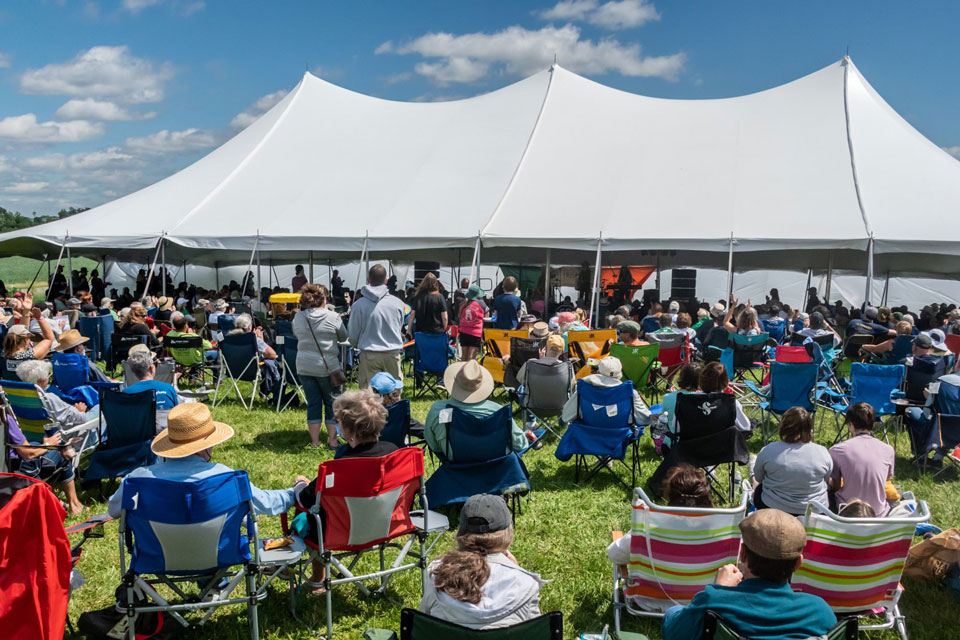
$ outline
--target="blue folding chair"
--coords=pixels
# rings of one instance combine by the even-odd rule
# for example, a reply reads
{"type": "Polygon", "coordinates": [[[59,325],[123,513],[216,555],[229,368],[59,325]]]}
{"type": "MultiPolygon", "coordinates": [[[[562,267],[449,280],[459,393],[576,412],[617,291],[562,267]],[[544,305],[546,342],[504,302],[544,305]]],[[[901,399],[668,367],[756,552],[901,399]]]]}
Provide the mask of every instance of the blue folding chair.
{"type": "Polygon", "coordinates": [[[660,329],[659,321],[656,317],[650,316],[646,316],[641,321],[641,326],[644,334],[651,334],[655,332],[660,329]]]}
{"type": "Polygon", "coordinates": [[[770,384],[766,391],[762,390],[751,380],[744,381],[747,387],[763,400],[756,405],[761,409],[762,432],[764,443],[769,439],[769,424],[773,415],[780,416],[793,407],[799,407],[811,412],[815,410],[814,398],[817,384],[819,367],[816,362],[802,363],[775,362],[770,364],[770,384]]]}
{"type": "Polygon", "coordinates": [[[608,469],[621,484],[626,484],[607,464],[612,460],[617,460],[629,468],[631,472],[631,483],[627,488],[632,491],[635,486],[639,463],[638,444],[644,428],[636,425],[633,415],[633,385],[628,380],[615,387],[596,387],[581,379],[577,385],[578,416],[563,433],[555,453],[556,458],[564,462],[573,457],[575,461],[575,481],[579,483],[581,468],[586,474],[584,481],[588,480],[602,469],[608,469]],[[586,456],[596,456],[596,463],[590,468],[586,456]],[[628,465],[625,460],[628,448],[631,449],[631,461],[628,465]]]}
{"type": "Polygon", "coordinates": [[[925,391],[930,383],[938,379],[946,373],[946,359],[942,357],[937,357],[929,359],[914,357],[910,366],[906,368],[906,378],[905,395],[906,399],[914,403],[923,404],[926,400],[925,391]]]}
{"type": "Polygon", "coordinates": [[[305,406],[306,402],[305,394],[300,381],[296,363],[299,340],[291,335],[282,335],[277,333],[275,349],[278,357],[281,374],[280,387],[281,393],[277,393],[277,405],[276,409],[278,413],[290,406],[295,397],[299,397],[305,406]],[[288,383],[294,387],[294,393],[288,396],[284,403],[284,392],[288,383]]]}
{"type": "Polygon", "coordinates": [[[77,318],[77,328],[83,336],[89,338],[86,347],[90,358],[95,361],[106,360],[109,355],[115,324],[108,310],[107,315],[99,315],[95,317],[82,316],[77,318]]]}
{"type": "Polygon", "coordinates": [[[436,393],[438,397],[442,397],[442,388],[443,376],[449,362],[448,357],[448,339],[446,333],[432,334],[417,332],[414,336],[416,352],[414,360],[414,398],[419,399],[431,392],[436,393]]]}
{"type": "MultiPolygon", "coordinates": [[[[871,405],[878,419],[895,414],[896,408],[893,402],[894,396],[898,394],[905,375],[905,367],[901,365],[879,365],[854,362],[851,366],[849,383],[840,382],[842,387],[849,389],[849,393],[839,393],[821,385],[818,390],[818,404],[834,412],[835,422],[838,432],[834,442],[841,440],[844,435],[841,426],[841,418],[848,407],[859,402],[865,402],[871,405]]],[[[820,426],[822,427],[823,415],[821,415],[820,426]]]]}
{"type": "MultiPolygon", "coordinates": [[[[305,548],[302,541],[283,549],[264,551],[259,539],[247,471],[238,470],[190,481],[176,481],[154,478],[128,477],[124,479],[119,523],[121,572],[126,593],[126,603],[117,607],[132,619],[137,613],[162,612],[186,628],[196,628],[207,622],[218,607],[245,604],[251,640],[259,639],[258,602],[267,596],[266,586],[283,571],[273,571],[266,580],[260,568],[265,565],[283,569],[299,562],[305,548]],[[173,598],[164,598],[155,587],[164,584],[175,594],[173,598]],[[199,596],[192,599],[186,592],[191,584],[201,584],[199,596]],[[186,617],[190,612],[203,614],[191,622],[186,617]],[[244,593],[233,594],[243,582],[244,593]],[[137,600],[140,593],[146,600],[137,600]]],[[[128,640],[136,640],[132,623],[128,630],[128,640]]]]}
{"type": "Polygon", "coordinates": [[[96,406],[99,402],[99,390],[119,387],[119,383],[93,381],[89,381],[89,373],[90,362],[86,355],[75,353],[60,353],[56,352],[51,355],[53,382],[49,390],[70,403],[83,402],[89,407],[96,406]]]}
{"type": "Polygon", "coordinates": [[[92,453],[87,469],[83,474],[84,483],[123,477],[135,469],[155,463],[157,459],[150,446],[157,431],[155,391],[151,390],[130,394],[108,389],[102,394],[99,426],[100,444],[92,453]]]}
{"type": "Polygon", "coordinates": [[[17,382],[19,383],[20,379],[16,372],[16,367],[23,361],[21,360],[9,359],[0,357],[0,379],[17,382]]]}
{"type": "Polygon", "coordinates": [[[220,314],[217,319],[217,329],[220,333],[221,339],[227,335],[231,331],[235,328],[236,314],[220,314]]]}
{"type": "Polygon", "coordinates": [[[442,463],[426,482],[426,494],[431,507],[463,503],[472,495],[483,493],[503,495],[510,501],[514,518],[520,507],[517,497],[530,491],[529,474],[519,453],[512,451],[512,420],[510,406],[505,406],[490,415],[482,418],[473,415],[457,407],[451,407],[451,421],[445,424],[447,442],[445,451],[436,453],[442,463]]]}
{"type": "Polygon", "coordinates": [[[764,329],[770,338],[778,343],[782,343],[785,333],[786,326],[784,320],[780,318],[774,318],[772,319],[763,319],[761,322],[764,329]]]}
{"type": "Polygon", "coordinates": [[[260,386],[261,378],[256,336],[253,332],[244,332],[226,336],[219,343],[220,370],[217,380],[213,402],[213,407],[229,395],[230,389],[221,397],[219,391],[225,379],[229,380],[233,390],[245,409],[252,409],[260,386]],[[252,382],[252,391],[248,405],[237,383],[239,381],[252,382]]]}
{"type": "Polygon", "coordinates": [[[943,465],[934,475],[935,477],[947,469],[952,465],[960,469],[956,459],[950,455],[951,451],[960,444],[960,376],[953,374],[940,376],[938,387],[925,408],[910,409],[905,417],[906,427],[915,461],[923,472],[932,467],[936,459],[943,465]],[[930,457],[931,452],[935,454],[932,461],[930,457]]]}

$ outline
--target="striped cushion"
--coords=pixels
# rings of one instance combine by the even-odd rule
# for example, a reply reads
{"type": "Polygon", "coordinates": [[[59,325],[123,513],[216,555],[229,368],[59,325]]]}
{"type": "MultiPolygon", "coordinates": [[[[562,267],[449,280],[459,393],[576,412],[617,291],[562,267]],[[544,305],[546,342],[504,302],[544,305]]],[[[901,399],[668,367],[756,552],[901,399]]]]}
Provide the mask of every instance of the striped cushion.
{"type": "Polygon", "coordinates": [[[28,442],[32,444],[42,443],[46,434],[46,430],[52,422],[35,386],[22,383],[2,383],[4,392],[17,420],[18,425],[28,442]]]}
{"type": "Polygon", "coordinates": [[[823,515],[810,514],[806,522],[807,541],[802,566],[795,572],[792,582],[794,590],[817,595],[824,599],[836,613],[854,612],[894,605],[902,571],[913,538],[915,523],[886,522],[881,519],[872,519],[854,524],[842,523],[823,515]]]}

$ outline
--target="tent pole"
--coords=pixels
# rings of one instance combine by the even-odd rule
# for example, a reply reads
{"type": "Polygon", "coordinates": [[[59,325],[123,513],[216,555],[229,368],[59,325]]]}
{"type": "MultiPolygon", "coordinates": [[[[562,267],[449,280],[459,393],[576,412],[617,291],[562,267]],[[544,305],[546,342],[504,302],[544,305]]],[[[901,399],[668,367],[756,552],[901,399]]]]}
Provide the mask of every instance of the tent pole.
{"type": "Polygon", "coordinates": [[[596,304],[598,305],[599,301],[597,296],[601,280],[600,276],[601,266],[602,236],[598,239],[593,286],[591,294],[590,307],[590,314],[588,317],[588,322],[591,322],[591,328],[597,328],[596,323],[592,323],[592,318],[596,304]]]}
{"type": "Polygon", "coordinates": [[[254,259],[258,254],[258,248],[260,236],[258,229],[254,245],[252,249],[247,268],[242,281],[240,294],[242,298],[246,290],[246,286],[253,264],[254,259]]]}
{"type": "Polygon", "coordinates": [[[47,301],[49,298],[50,286],[52,282],[51,263],[49,259],[46,260],[47,270],[47,276],[48,274],[47,281],[48,282],[47,301]]]}
{"type": "Polygon", "coordinates": [[[890,275],[889,269],[886,273],[885,281],[882,296],[881,303],[882,307],[887,305],[889,287],[890,275]]]}
{"type": "Polygon", "coordinates": [[[872,293],[872,283],[874,274],[873,255],[873,234],[872,231],[868,242],[867,260],[866,283],[864,305],[869,306],[872,293]]]}
{"type": "Polygon", "coordinates": [[[313,253],[311,250],[308,254],[308,269],[309,281],[312,285],[314,282],[314,272],[313,253]]]}
{"type": "Polygon", "coordinates": [[[829,307],[829,302],[831,297],[832,281],[832,267],[833,263],[832,256],[832,251],[828,251],[828,262],[826,279],[825,292],[825,301],[829,307]]]}
{"type": "Polygon", "coordinates": [[[214,264],[215,268],[215,283],[218,294],[219,295],[220,286],[219,281],[219,262],[217,261],[216,260],[214,264]]]}
{"type": "Polygon", "coordinates": [[[361,277],[363,276],[365,257],[367,252],[368,240],[368,231],[364,238],[359,262],[358,275],[357,273],[356,283],[354,291],[355,292],[360,289],[361,277]]]}
{"type": "Polygon", "coordinates": [[[733,284],[733,266],[734,240],[733,232],[731,231],[729,243],[728,254],[727,286],[727,300],[729,301],[732,296],[733,284]]]}
{"type": "Polygon", "coordinates": [[[268,286],[272,292],[273,286],[273,262],[271,257],[268,261],[268,286]]]}
{"type": "Polygon", "coordinates": [[[161,281],[162,279],[161,289],[162,295],[166,297],[167,291],[166,292],[167,268],[167,264],[165,258],[165,244],[161,239],[160,251],[161,249],[162,276],[161,281]]]}
{"type": "Polygon", "coordinates": [[[471,285],[479,279],[478,274],[479,274],[480,262],[481,236],[478,234],[475,245],[475,250],[471,264],[470,279],[471,285]]]}
{"type": "MultiPolygon", "coordinates": [[[[43,268],[45,262],[48,262],[48,255],[43,253],[43,259],[36,273],[27,289],[27,293],[31,291],[40,273],[43,268]]],[[[48,266],[48,272],[49,270],[49,264],[48,266]]]]}
{"type": "Polygon", "coordinates": [[[258,302],[262,311],[266,308],[261,298],[262,286],[261,263],[261,253],[258,249],[256,253],[256,265],[257,269],[256,276],[256,280],[254,288],[254,297],[258,302]]]}
{"type": "Polygon", "coordinates": [[[181,282],[187,283],[189,285],[188,279],[187,276],[187,263],[186,259],[183,259],[182,264],[182,275],[181,282]]]}
{"type": "Polygon", "coordinates": [[[661,292],[661,273],[660,256],[660,252],[661,251],[657,250],[656,263],[656,279],[657,301],[658,302],[662,301],[664,298],[661,292]]]}
{"type": "Polygon", "coordinates": [[[69,247],[66,248],[68,267],[69,277],[67,278],[69,287],[69,291],[71,298],[74,294],[73,282],[72,275],[73,272],[72,267],[72,259],[71,252],[69,247]]]}
{"type": "Polygon", "coordinates": [[[332,297],[332,266],[331,261],[328,257],[327,264],[328,262],[328,285],[330,288],[330,294],[332,297]]]}
{"type": "Polygon", "coordinates": [[[141,299],[147,296],[149,291],[154,271],[155,271],[158,257],[160,252],[164,237],[164,233],[162,233],[158,241],[154,256],[148,274],[143,291],[141,295],[141,299]]]}
{"type": "Polygon", "coordinates": [[[801,308],[802,312],[806,310],[807,304],[809,297],[809,290],[811,286],[812,278],[812,268],[808,268],[808,272],[807,277],[806,286],[804,290],[803,300],[801,308]]]}
{"type": "Polygon", "coordinates": [[[550,279],[551,263],[551,248],[547,248],[545,252],[544,288],[544,318],[550,318],[549,309],[552,296],[551,293],[550,279]]]}
{"type": "MultiPolygon", "coordinates": [[[[60,250],[54,273],[54,275],[61,265],[61,261],[68,241],[69,236],[67,231],[67,233],[64,237],[63,243],[60,250]]],[[[52,277],[48,277],[48,285],[47,300],[50,300],[52,289],[52,277]]],[[[49,265],[48,267],[48,274],[49,272],[49,265]]]]}

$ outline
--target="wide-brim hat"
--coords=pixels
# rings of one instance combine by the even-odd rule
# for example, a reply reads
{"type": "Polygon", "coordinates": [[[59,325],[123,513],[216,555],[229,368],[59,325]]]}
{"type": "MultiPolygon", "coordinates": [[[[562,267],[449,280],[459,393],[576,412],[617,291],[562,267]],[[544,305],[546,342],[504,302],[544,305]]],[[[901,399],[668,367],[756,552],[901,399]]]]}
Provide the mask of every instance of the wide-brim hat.
{"type": "Polygon", "coordinates": [[[494,381],[490,373],[475,360],[456,363],[447,367],[444,376],[444,386],[451,398],[460,402],[469,403],[475,403],[480,402],[488,398],[494,389],[494,381]]]}
{"type": "Polygon", "coordinates": [[[157,302],[158,306],[158,310],[165,311],[171,309],[173,305],[173,299],[165,296],[161,296],[157,302]]]}
{"type": "Polygon", "coordinates": [[[58,340],[58,344],[55,350],[59,352],[67,350],[87,342],[90,338],[82,336],[78,330],[74,329],[71,329],[60,333],[58,340]]]}
{"type": "Polygon", "coordinates": [[[484,292],[480,286],[476,284],[471,284],[466,292],[466,298],[473,301],[478,300],[484,297],[484,292]]]}
{"type": "Polygon", "coordinates": [[[541,322],[535,322],[529,332],[529,336],[534,339],[544,339],[550,335],[550,329],[548,323],[540,321],[541,322]]]}
{"type": "Polygon", "coordinates": [[[167,421],[168,427],[155,437],[151,444],[151,449],[156,455],[167,458],[182,458],[197,453],[227,440],[235,434],[233,428],[224,423],[213,421],[209,408],[201,402],[178,404],[169,412],[167,421]]]}

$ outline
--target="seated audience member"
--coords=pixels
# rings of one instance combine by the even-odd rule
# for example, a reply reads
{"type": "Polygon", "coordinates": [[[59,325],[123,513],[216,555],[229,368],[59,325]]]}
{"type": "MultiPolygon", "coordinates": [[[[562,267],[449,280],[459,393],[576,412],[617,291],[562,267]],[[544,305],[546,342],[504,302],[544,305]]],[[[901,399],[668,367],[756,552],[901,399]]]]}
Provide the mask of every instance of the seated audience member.
{"type": "MultiPolygon", "coordinates": [[[[664,480],[663,496],[669,507],[697,508],[706,509],[713,508],[710,485],[705,472],[686,463],[682,463],[671,468],[664,480]]],[[[627,534],[608,545],[607,554],[609,559],[621,568],[621,573],[625,573],[630,557],[630,546],[631,534],[627,534]]]]}
{"type": "Polygon", "coordinates": [[[876,515],[872,507],[867,503],[861,500],[853,500],[837,513],[839,516],[849,518],[874,518],[876,515]]]}
{"type": "Polygon", "coordinates": [[[502,281],[503,292],[495,297],[493,304],[493,309],[496,313],[495,327],[499,329],[506,329],[511,330],[517,327],[519,318],[521,314],[522,301],[516,292],[517,288],[517,280],[512,276],[508,276],[502,281]]]}
{"type": "Polygon", "coordinates": [[[680,306],[679,301],[673,300],[668,303],[668,315],[670,315],[672,323],[676,324],[677,317],[680,311],[680,306]]]}
{"type": "Polygon", "coordinates": [[[696,331],[691,326],[692,319],[688,313],[684,312],[677,313],[676,322],[676,332],[686,334],[691,345],[696,345],[696,331]]]}
{"type": "Polygon", "coordinates": [[[159,347],[159,341],[156,336],[158,329],[149,329],[146,323],[147,315],[147,309],[142,305],[131,306],[129,312],[121,322],[117,328],[117,332],[122,335],[141,336],[146,336],[146,343],[149,348],[153,349],[159,347]]]}
{"type": "Polygon", "coordinates": [[[80,307],[81,315],[85,317],[96,317],[99,315],[97,306],[93,304],[88,302],[83,302],[80,307]]]}
{"type": "Polygon", "coordinates": [[[236,316],[234,329],[227,334],[232,335],[251,332],[255,334],[258,355],[263,368],[262,374],[261,391],[264,395],[270,395],[278,390],[280,375],[277,359],[277,353],[264,339],[264,332],[261,326],[254,327],[252,317],[245,312],[236,316]]]}
{"type": "Polygon", "coordinates": [[[523,569],[509,550],[514,537],[514,531],[509,510],[502,496],[481,494],[472,496],[463,505],[455,548],[429,565],[419,610],[429,615],[472,629],[493,629],[511,626],[540,616],[539,593],[544,582],[539,575],[523,569]]]}
{"type": "Polygon", "coordinates": [[[17,376],[24,382],[33,383],[38,389],[40,395],[54,420],[64,429],[69,429],[83,424],[92,420],[97,420],[99,416],[99,407],[88,408],[86,404],[82,402],[71,404],[63,400],[54,393],[47,393],[52,367],[49,361],[43,360],[28,360],[18,365],[16,369],[17,376]]]}
{"type": "MultiPolygon", "coordinates": [[[[395,379],[388,372],[378,372],[371,379],[371,390],[380,397],[383,405],[387,409],[400,401],[403,389],[403,382],[395,379]]],[[[418,438],[423,438],[424,430],[424,425],[415,419],[410,415],[408,421],[408,433],[418,438]]]]}
{"type": "Polygon", "coordinates": [[[118,321],[118,316],[113,304],[115,300],[109,297],[102,297],[100,305],[100,309],[109,311],[109,316],[110,314],[114,321],[118,321]]]}
{"type": "Polygon", "coordinates": [[[654,332],[654,334],[677,333],[677,332],[673,327],[673,319],[671,315],[663,312],[658,318],[659,329],[654,332]]]}
{"type": "Polygon", "coordinates": [[[209,314],[207,322],[210,327],[218,328],[218,322],[219,316],[228,313],[228,304],[226,300],[222,298],[218,298],[213,304],[214,310],[209,314]]]}
{"type": "Polygon", "coordinates": [[[13,311],[20,314],[19,321],[9,328],[3,342],[4,357],[8,360],[21,360],[42,359],[46,357],[54,344],[54,334],[47,320],[42,315],[40,308],[33,305],[33,294],[27,293],[22,300],[15,297],[13,311]],[[35,344],[32,339],[33,335],[30,330],[29,325],[31,318],[38,323],[42,339],[35,344]]]}
{"type": "Polygon", "coordinates": [[[661,416],[666,416],[667,420],[664,433],[662,434],[661,453],[665,456],[672,444],[672,440],[676,432],[676,404],[678,395],[682,393],[696,393],[699,389],[699,380],[702,369],[700,363],[692,362],[683,366],[678,373],[675,382],[676,389],[664,394],[661,405],[661,416]]]}
{"type": "Polygon", "coordinates": [[[747,305],[736,315],[736,325],[731,321],[738,302],[737,298],[732,298],[731,303],[727,309],[723,324],[729,333],[735,333],[746,336],[753,336],[761,334],[765,332],[759,321],[758,315],[756,311],[752,306],[749,299],[747,305]]]}
{"type": "Polygon", "coordinates": [[[169,323],[173,311],[174,301],[172,297],[162,296],[157,299],[157,310],[154,316],[154,320],[157,322],[169,323]]]}
{"type": "Polygon", "coordinates": [[[789,583],[793,573],[801,565],[806,538],[804,527],[797,518],[776,509],[766,509],[753,512],[738,525],[743,536],[738,565],[728,564],[719,569],[715,584],[708,585],[686,606],[674,606],[665,613],[662,624],[662,639],[667,640],[689,640],[700,636],[705,611],[710,610],[723,618],[737,634],[750,638],[802,638],[823,637],[837,622],[836,616],[824,600],[812,594],[793,592],[789,583]]]}
{"type": "Polygon", "coordinates": [[[832,334],[834,348],[838,347],[842,344],[842,339],[836,330],[827,322],[822,313],[818,311],[814,311],[813,313],[809,314],[808,319],[805,323],[805,327],[798,332],[799,334],[807,337],[814,338],[832,334]]]}
{"type": "MultiPolygon", "coordinates": [[[[711,362],[704,365],[701,371],[699,382],[700,391],[704,393],[711,393],[726,392],[729,385],[729,381],[726,369],[720,362],[711,362]]],[[[748,432],[752,430],[752,425],[749,419],[744,412],[741,404],[738,399],[736,402],[736,414],[737,414],[735,426],[742,431],[748,432]]]]}
{"type": "Polygon", "coordinates": [[[937,328],[929,330],[928,334],[931,339],[932,343],[931,355],[942,358],[946,357],[950,358],[951,352],[945,343],[946,335],[943,329],[937,328]]]}
{"type": "Polygon", "coordinates": [[[898,338],[905,336],[911,336],[913,328],[909,322],[902,320],[896,323],[895,328],[896,336],[877,344],[865,344],[860,346],[860,350],[865,353],[875,356],[882,356],[893,351],[894,347],[898,338]]]}
{"type": "Polygon", "coordinates": [[[644,340],[639,337],[642,332],[641,326],[636,322],[632,320],[624,320],[616,326],[622,343],[626,346],[643,346],[650,343],[644,340]]]}
{"type": "MultiPolygon", "coordinates": [[[[432,451],[442,458],[452,462],[447,449],[446,424],[450,412],[443,412],[449,407],[457,407],[477,417],[482,418],[491,415],[501,408],[500,404],[488,399],[493,390],[494,382],[490,373],[475,360],[451,364],[446,370],[444,376],[444,386],[450,395],[449,399],[436,400],[431,406],[427,414],[424,431],[425,440],[432,451]]],[[[527,444],[527,437],[511,417],[512,429],[512,446],[504,452],[523,450],[527,444]]]]}
{"type": "Polygon", "coordinates": [[[914,362],[921,361],[934,365],[941,375],[945,368],[944,357],[935,353],[934,348],[935,344],[929,333],[920,333],[914,339],[912,347],[912,353],[914,362]]]}
{"type": "Polygon", "coordinates": [[[895,331],[887,326],[877,322],[878,316],[878,311],[876,307],[871,306],[864,309],[864,319],[851,319],[848,324],[846,332],[848,336],[853,335],[870,335],[875,336],[884,335],[895,336],[895,331]]]}
{"type": "MultiPolygon", "coordinates": [[[[216,359],[218,354],[210,341],[203,339],[201,349],[169,349],[170,353],[179,364],[188,366],[201,364],[204,360],[211,361],[216,359]]],[[[165,335],[173,338],[197,336],[197,335],[191,326],[186,315],[181,312],[177,311],[171,314],[171,323],[174,328],[165,335]]]]}
{"type": "MultiPolygon", "coordinates": [[[[558,335],[554,334],[548,336],[540,350],[539,357],[533,360],[533,362],[553,366],[561,362],[561,358],[564,352],[563,338],[558,335]]],[[[517,379],[520,387],[526,387],[527,381],[527,363],[529,360],[523,363],[517,373],[517,379]]],[[[575,383],[575,377],[571,375],[571,390],[575,383]]],[[[537,323],[542,324],[546,325],[546,323],[537,323]]]]}
{"type": "Polygon", "coordinates": [[[718,322],[722,327],[723,321],[722,319],[725,313],[725,307],[719,302],[713,304],[710,308],[709,313],[709,317],[704,320],[697,329],[697,339],[701,345],[705,344],[707,337],[714,327],[718,326],[718,322]]]}
{"type": "MultiPolygon", "coordinates": [[[[233,470],[225,465],[211,462],[213,447],[226,441],[235,434],[229,425],[213,421],[208,407],[201,403],[188,403],[178,405],[171,410],[168,419],[168,426],[152,441],[151,450],[163,460],[155,464],[134,470],[125,478],[158,478],[172,481],[191,482],[233,470]]],[[[251,498],[255,512],[264,515],[277,515],[287,511],[294,505],[294,488],[278,490],[262,490],[251,484],[251,498]]],[[[109,499],[108,512],[112,517],[119,517],[125,485],[125,480],[109,499]]],[[[299,477],[297,483],[304,483],[301,489],[305,487],[305,478],[299,477]]]]}
{"type": "Polygon", "coordinates": [[[829,452],[833,462],[833,468],[828,484],[835,492],[837,507],[841,509],[851,502],[858,499],[868,503],[879,517],[885,516],[889,510],[885,489],[886,484],[893,476],[895,457],[894,448],[871,435],[875,424],[875,416],[873,408],[868,403],[858,402],[846,410],[845,423],[849,430],[851,438],[830,448],[829,452]]]}
{"type": "Polygon", "coordinates": [[[157,407],[157,411],[169,411],[179,404],[180,400],[176,387],[168,383],[155,380],[156,369],[154,355],[142,345],[135,345],[129,352],[127,360],[130,372],[137,382],[124,387],[123,393],[132,394],[150,390],[155,392],[157,407]]]}
{"type": "MultiPolygon", "coordinates": [[[[61,333],[55,351],[63,353],[71,353],[86,356],[86,349],[84,344],[90,339],[81,335],[79,331],[75,329],[71,329],[61,333]]],[[[87,356],[88,382],[114,382],[91,360],[87,356]]]]}
{"type": "MultiPolygon", "coordinates": [[[[608,356],[600,360],[598,373],[585,376],[580,381],[595,387],[602,388],[618,387],[622,383],[622,364],[617,357],[608,356]]],[[[633,388],[633,420],[635,425],[647,425],[650,421],[650,412],[637,390],[633,388]]],[[[564,406],[561,419],[564,423],[569,424],[576,420],[579,414],[578,403],[578,394],[575,388],[564,406]]]]}
{"type": "Polygon", "coordinates": [[[807,503],[815,501],[824,505],[828,504],[827,482],[833,468],[833,462],[827,449],[813,441],[813,419],[807,411],[799,407],[793,407],[783,414],[780,425],[779,433],[781,440],[772,442],[763,447],[757,455],[754,470],[756,485],[752,501],[757,509],[774,508],[796,516],[804,515],[807,503]]]}

